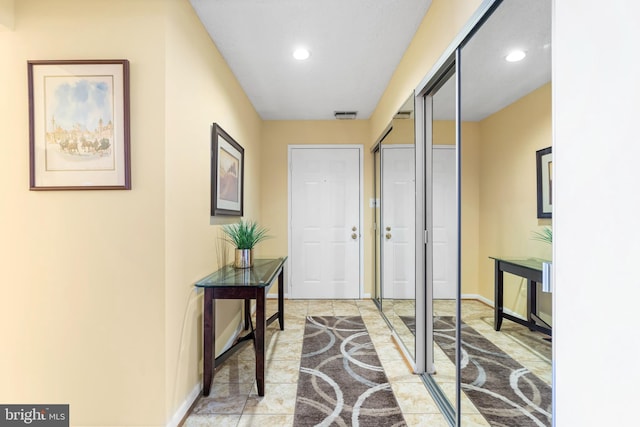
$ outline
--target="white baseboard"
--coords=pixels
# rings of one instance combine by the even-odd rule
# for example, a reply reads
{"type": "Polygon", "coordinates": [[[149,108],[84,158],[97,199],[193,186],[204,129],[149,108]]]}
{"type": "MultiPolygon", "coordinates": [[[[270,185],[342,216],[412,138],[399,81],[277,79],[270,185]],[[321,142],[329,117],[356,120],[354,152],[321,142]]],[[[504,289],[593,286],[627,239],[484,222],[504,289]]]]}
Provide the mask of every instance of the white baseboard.
{"type": "MultiPolygon", "coordinates": [[[[277,294],[267,294],[267,299],[277,299],[277,294]]],[[[369,293],[364,293],[362,299],[371,299],[371,294],[369,293]]],[[[285,293],[284,296],[285,299],[288,299],[289,297],[287,293],[285,293]]]]}
{"type": "MultiPolygon", "coordinates": [[[[165,425],[168,427],[177,427],[200,394],[203,388],[201,380],[194,387],[174,414],[170,421],[165,425]]],[[[231,347],[243,330],[243,322],[241,322],[225,344],[222,351],[223,352],[231,347]]]]}
{"type": "MultiPolygon", "coordinates": [[[[490,300],[482,295],[476,294],[462,294],[461,297],[463,299],[475,299],[480,301],[490,306],[490,307],[494,307],[494,301],[490,300]]],[[[522,315],[511,310],[503,307],[503,312],[505,313],[521,319],[526,320],[522,315]]]]}
{"type": "Polygon", "coordinates": [[[172,418],[167,422],[166,427],[177,427],[184,418],[186,416],[187,412],[196,400],[200,394],[202,389],[202,382],[198,382],[187,396],[183,402],[174,414],[172,418]]]}
{"type": "MultiPolygon", "coordinates": [[[[276,299],[278,298],[278,294],[267,294],[266,298],[269,299],[276,299]]],[[[288,299],[288,295],[286,292],[284,295],[285,300],[286,299],[288,299]]]]}

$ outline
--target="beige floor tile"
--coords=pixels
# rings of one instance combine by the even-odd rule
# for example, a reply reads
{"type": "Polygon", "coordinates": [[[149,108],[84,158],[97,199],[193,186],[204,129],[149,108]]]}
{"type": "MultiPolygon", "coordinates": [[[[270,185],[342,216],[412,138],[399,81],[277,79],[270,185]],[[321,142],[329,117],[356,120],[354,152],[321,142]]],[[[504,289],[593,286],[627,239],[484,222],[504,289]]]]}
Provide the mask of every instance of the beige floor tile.
{"type": "Polygon", "coordinates": [[[427,413],[436,414],[440,414],[440,411],[423,384],[419,383],[393,383],[392,388],[395,396],[403,413],[423,414],[427,413]]]}
{"type": "Polygon", "coordinates": [[[299,360],[267,360],[265,368],[265,381],[267,384],[278,383],[282,383],[297,384],[299,373],[300,364],[299,360]]]}
{"type": "Polygon", "coordinates": [[[195,415],[218,414],[241,414],[248,399],[249,394],[252,389],[253,384],[247,383],[217,383],[214,381],[209,397],[201,397],[198,401],[193,411],[195,415]]]}
{"type": "Polygon", "coordinates": [[[491,427],[491,425],[482,415],[478,414],[462,414],[462,427],[491,427]]]}
{"type": "Polygon", "coordinates": [[[286,343],[290,343],[301,342],[304,336],[304,328],[288,328],[283,331],[279,330],[273,331],[269,341],[275,344],[286,343]]]}
{"type": "Polygon", "coordinates": [[[360,312],[358,308],[354,306],[353,307],[347,306],[334,306],[334,315],[337,316],[360,316],[360,312]]]}
{"type": "Polygon", "coordinates": [[[255,387],[247,399],[243,414],[287,415],[285,414],[293,415],[294,412],[297,388],[297,384],[267,384],[265,387],[265,396],[261,397],[257,395],[257,391],[255,387]]]}
{"type": "Polygon", "coordinates": [[[399,350],[394,344],[378,345],[374,345],[378,356],[381,361],[403,361],[403,355],[399,350]]]}
{"type": "Polygon", "coordinates": [[[241,359],[237,357],[232,357],[224,362],[216,371],[214,377],[214,383],[252,383],[255,379],[255,359],[241,359]]]}
{"type": "Polygon", "coordinates": [[[255,364],[255,351],[254,347],[251,343],[247,345],[241,350],[232,357],[234,357],[238,359],[245,360],[253,361],[255,364]]]}
{"type": "Polygon", "coordinates": [[[266,353],[266,360],[299,360],[301,356],[302,350],[302,341],[294,342],[287,341],[281,342],[275,340],[270,342],[267,348],[266,353]]]}
{"type": "Polygon", "coordinates": [[[190,415],[185,421],[182,427],[236,427],[241,417],[240,415],[190,415]]]}
{"type": "Polygon", "coordinates": [[[450,427],[443,415],[439,414],[403,414],[408,427],[450,427]]]}
{"type": "Polygon", "coordinates": [[[407,363],[401,363],[396,360],[383,360],[382,363],[384,370],[389,382],[394,383],[406,382],[411,383],[418,383],[422,384],[422,381],[419,375],[414,374],[410,368],[407,363]]]}
{"type": "Polygon", "coordinates": [[[334,314],[332,301],[328,300],[315,300],[310,302],[308,308],[307,315],[314,316],[333,316],[334,314]]]}
{"type": "Polygon", "coordinates": [[[240,427],[293,427],[294,415],[268,415],[246,414],[241,417],[239,422],[236,426],[240,427]]]}

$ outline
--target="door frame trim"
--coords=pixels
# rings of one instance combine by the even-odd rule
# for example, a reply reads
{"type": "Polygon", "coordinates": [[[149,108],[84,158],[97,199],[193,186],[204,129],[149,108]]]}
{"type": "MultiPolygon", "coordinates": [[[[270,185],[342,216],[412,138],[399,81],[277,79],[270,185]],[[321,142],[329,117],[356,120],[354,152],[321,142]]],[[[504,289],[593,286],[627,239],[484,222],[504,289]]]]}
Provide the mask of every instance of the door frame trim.
{"type": "MultiPolygon", "coordinates": [[[[289,259],[293,259],[291,255],[292,243],[292,190],[291,186],[292,176],[292,150],[297,149],[357,149],[358,153],[359,171],[358,175],[359,195],[359,201],[358,206],[359,212],[358,219],[359,223],[358,227],[360,236],[359,239],[359,282],[358,286],[359,292],[359,299],[371,298],[371,295],[364,293],[364,240],[365,236],[363,232],[364,216],[364,159],[363,155],[364,147],[362,144],[289,144],[287,147],[287,163],[288,167],[287,176],[287,218],[288,246],[287,251],[289,259]]],[[[286,297],[292,296],[292,288],[293,284],[291,279],[292,269],[288,267],[287,276],[286,297]]]]}

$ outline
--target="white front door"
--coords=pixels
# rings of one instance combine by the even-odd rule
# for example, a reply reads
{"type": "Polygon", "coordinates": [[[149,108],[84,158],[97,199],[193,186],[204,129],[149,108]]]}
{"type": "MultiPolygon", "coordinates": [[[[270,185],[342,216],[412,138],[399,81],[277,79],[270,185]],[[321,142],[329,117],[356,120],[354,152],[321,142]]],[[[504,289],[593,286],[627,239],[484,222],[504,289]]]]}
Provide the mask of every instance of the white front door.
{"type": "Polygon", "coordinates": [[[433,288],[433,299],[456,299],[457,271],[457,230],[456,193],[456,153],[455,146],[433,146],[433,153],[433,288]]]}
{"type": "Polygon", "coordinates": [[[415,299],[415,158],[413,145],[388,145],[381,147],[382,193],[381,201],[382,215],[382,237],[383,242],[382,267],[382,297],[396,299],[415,299]]]}
{"type": "Polygon", "coordinates": [[[361,199],[361,148],[332,146],[319,148],[290,147],[290,250],[289,259],[291,271],[290,294],[292,298],[327,299],[360,299],[360,264],[361,226],[360,221],[361,199]]]}

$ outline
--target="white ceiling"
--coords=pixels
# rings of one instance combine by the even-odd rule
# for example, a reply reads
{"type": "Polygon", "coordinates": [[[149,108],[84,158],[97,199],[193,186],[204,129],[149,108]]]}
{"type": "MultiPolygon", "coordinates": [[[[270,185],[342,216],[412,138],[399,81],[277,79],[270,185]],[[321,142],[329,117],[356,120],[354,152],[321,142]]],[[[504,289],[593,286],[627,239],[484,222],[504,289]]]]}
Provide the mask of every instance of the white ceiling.
{"type": "Polygon", "coordinates": [[[334,119],[334,111],[358,111],[358,119],[369,118],[430,5],[432,0],[190,0],[200,19],[259,114],[264,120],[306,120],[334,119]],[[291,54],[296,46],[306,46],[311,52],[311,58],[301,62],[294,59],[291,54]]]}
{"type": "MultiPolygon", "coordinates": [[[[487,20],[461,50],[462,120],[467,121],[479,121],[512,103],[518,99],[543,85],[551,80],[551,0],[505,0],[487,20]],[[527,55],[521,62],[509,63],[504,59],[509,52],[515,49],[524,50],[527,55]]],[[[434,96],[434,118],[438,120],[453,120],[455,116],[455,79],[450,79],[434,96]]]]}
{"type": "MultiPolygon", "coordinates": [[[[334,119],[334,111],[358,111],[358,119],[369,118],[430,5],[431,0],[190,0],[196,12],[261,117],[266,120],[315,120],[334,119]],[[291,56],[297,46],[307,47],[311,52],[310,60],[299,62],[291,56]]],[[[551,0],[505,0],[462,50],[463,120],[481,120],[551,80],[551,0]],[[527,51],[527,57],[519,63],[507,63],[504,58],[513,47],[527,51]]],[[[436,119],[453,119],[455,90],[451,79],[434,98],[434,115],[436,119]]]]}

